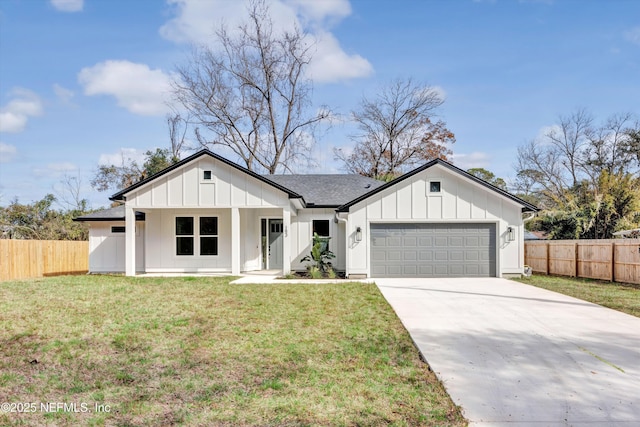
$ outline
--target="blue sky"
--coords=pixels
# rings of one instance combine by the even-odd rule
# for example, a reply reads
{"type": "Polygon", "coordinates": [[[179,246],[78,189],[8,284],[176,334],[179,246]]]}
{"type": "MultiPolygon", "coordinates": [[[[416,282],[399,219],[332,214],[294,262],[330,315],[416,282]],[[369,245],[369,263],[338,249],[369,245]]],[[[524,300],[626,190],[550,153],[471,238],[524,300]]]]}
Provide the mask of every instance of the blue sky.
{"type": "MultiPolygon", "coordinates": [[[[273,0],[272,9],[276,25],[288,25],[295,20],[318,38],[317,52],[310,71],[314,79],[313,106],[328,105],[346,116],[364,94],[373,96],[377,88],[394,78],[407,77],[438,87],[447,98],[438,115],[456,135],[454,163],[461,168],[484,167],[507,179],[515,175],[512,166],[518,145],[536,137],[557,121],[558,114],[569,114],[577,108],[587,108],[601,121],[613,113],[630,112],[640,116],[640,2],[633,0],[421,0],[273,0]]],[[[0,0],[0,205],[6,205],[16,198],[24,204],[63,190],[60,180],[66,175],[80,179],[82,195],[96,208],[108,205],[108,193],[98,193],[88,184],[100,161],[116,161],[122,153],[138,159],[145,150],[168,146],[166,89],[176,65],[184,62],[191,43],[203,42],[222,18],[231,26],[241,18],[244,6],[235,0],[0,0]]],[[[309,173],[341,172],[331,153],[332,147],[349,147],[353,127],[347,122],[319,135],[315,145],[318,167],[309,173]]]]}

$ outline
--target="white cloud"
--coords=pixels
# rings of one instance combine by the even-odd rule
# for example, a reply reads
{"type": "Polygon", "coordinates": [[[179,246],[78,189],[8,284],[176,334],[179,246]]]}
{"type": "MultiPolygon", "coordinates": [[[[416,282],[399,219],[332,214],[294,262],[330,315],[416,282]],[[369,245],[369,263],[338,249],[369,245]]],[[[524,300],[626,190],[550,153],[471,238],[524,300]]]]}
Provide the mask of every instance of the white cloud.
{"type": "Polygon", "coordinates": [[[632,43],[633,43],[640,46],[640,26],[639,26],[630,30],[625,33],[625,38],[632,43]]]}
{"type": "Polygon", "coordinates": [[[7,144],[0,142],[0,163],[7,163],[13,160],[13,159],[17,153],[17,149],[15,146],[7,144]]]}
{"type": "Polygon", "coordinates": [[[56,83],[53,86],[53,88],[54,92],[59,99],[65,104],[70,104],[72,99],[75,95],[73,91],[66,88],[56,83]]]}
{"type": "Polygon", "coordinates": [[[167,4],[171,5],[176,12],[176,16],[163,25],[159,31],[162,37],[177,43],[205,43],[210,41],[215,32],[215,28],[223,23],[229,28],[235,28],[240,24],[245,13],[245,5],[239,1],[220,1],[213,0],[209,1],[187,0],[167,0],[167,4]]]}
{"type": "Polygon", "coordinates": [[[0,132],[17,133],[22,132],[26,126],[29,117],[38,116],[43,113],[42,103],[39,97],[33,92],[26,89],[17,88],[11,91],[13,98],[5,107],[0,109],[0,132]]]}
{"type": "Polygon", "coordinates": [[[119,152],[115,153],[105,154],[101,154],[98,163],[101,165],[114,165],[119,166],[124,163],[128,163],[131,161],[136,161],[138,165],[142,165],[145,159],[144,150],[140,150],[133,148],[121,148],[119,152]]]}
{"type": "Polygon", "coordinates": [[[320,1],[314,0],[285,0],[284,3],[296,9],[301,17],[311,23],[320,23],[325,25],[329,25],[338,21],[350,15],[352,11],[351,6],[348,0],[324,0],[320,1]]]}
{"type": "Polygon", "coordinates": [[[57,173],[61,173],[73,171],[75,171],[79,168],[77,166],[69,162],[62,162],[58,163],[51,163],[47,165],[48,169],[52,171],[57,173]]]}
{"type": "Polygon", "coordinates": [[[488,168],[490,164],[490,158],[488,154],[483,152],[473,152],[468,154],[458,153],[454,153],[452,157],[453,162],[457,167],[462,169],[467,170],[471,168],[488,168]]]}
{"type": "Polygon", "coordinates": [[[32,171],[33,175],[38,178],[46,177],[49,178],[59,178],[70,172],[74,172],[78,171],[78,167],[70,162],[61,162],[57,163],[50,163],[45,166],[47,167],[35,168],[32,171]]]}
{"type": "Polygon", "coordinates": [[[431,88],[443,101],[446,100],[447,96],[447,94],[445,90],[440,86],[432,86],[431,88]]]}
{"type": "Polygon", "coordinates": [[[158,69],[151,69],[145,64],[134,63],[126,60],[109,60],[90,67],[83,68],[78,75],[78,81],[84,88],[84,95],[108,95],[113,96],[117,99],[118,105],[136,114],[145,115],[163,115],[169,110],[166,101],[170,88],[171,76],[158,69]]]}
{"type": "Polygon", "coordinates": [[[84,0],[51,0],[51,4],[58,10],[64,12],[77,12],[82,11],[84,4],[84,0]]]}
{"type": "Polygon", "coordinates": [[[324,32],[317,35],[316,46],[316,51],[309,66],[309,76],[316,81],[321,82],[331,82],[361,77],[368,76],[373,72],[373,68],[369,62],[361,56],[356,54],[348,55],[340,46],[338,40],[330,33],[324,32]]]}
{"type": "MultiPolygon", "coordinates": [[[[368,76],[373,72],[373,67],[367,60],[358,54],[345,52],[336,37],[327,30],[352,12],[348,0],[326,0],[322,1],[300,0],[270,0],[269,5],[274,28],[288,31],[295,26],[306,29],[315,42],[315,53],[309,68],[310,76],[319,82],[330,82],[368,76]]],[[[176,15],[158,30],[164,38],[179,43],[211,43],[216,29],[222,22],[231,31],[244,21],[246,14],[246,2],[218,0],[205,1],[195,0],[166,0],[174,9],[176,15]]]]}

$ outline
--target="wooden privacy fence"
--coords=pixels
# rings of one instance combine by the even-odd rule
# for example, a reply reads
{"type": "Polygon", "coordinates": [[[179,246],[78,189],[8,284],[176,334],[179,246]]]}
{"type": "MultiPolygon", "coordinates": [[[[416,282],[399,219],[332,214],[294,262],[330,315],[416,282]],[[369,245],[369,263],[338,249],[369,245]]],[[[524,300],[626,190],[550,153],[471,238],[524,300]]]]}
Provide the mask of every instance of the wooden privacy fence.
{"type": "Polygon", "coordinates": [[[525,264],[531,266],[533,271],[538,273],[606,280],[629,283],[640,284],[640,239],[607,239],[605,240],[568,240],[546,241],[531,241],[525,242],[525,264]]]}
{"type": "Polygon", "coordinates": [[[52,275],[79,274],[88,272],[88,241],[20,240],[0,239],[0,280],[7,280],[42,277],[52,275]]]}

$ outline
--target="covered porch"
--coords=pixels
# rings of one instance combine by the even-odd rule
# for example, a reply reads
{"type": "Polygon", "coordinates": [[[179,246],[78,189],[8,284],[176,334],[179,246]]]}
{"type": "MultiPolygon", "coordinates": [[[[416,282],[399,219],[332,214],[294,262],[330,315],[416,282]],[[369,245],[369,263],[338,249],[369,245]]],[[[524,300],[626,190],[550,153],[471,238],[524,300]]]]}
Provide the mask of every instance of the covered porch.
{"type": "Polygon", "coordinates": [[[141,209],[127,204],[125,206],[125,274],[133,277],[136,273],[136,249],[137,239],[144,240],[144,274],[226,274],[239,275],[246,272],[278,272],[278,276],[291,272],[291,223],[292,209],[288,207],[248,207],[208,208],[186,207],[141,209]],[[145,218],[144,236],[135,236],[135,212],[144,212],[145,218]]]}

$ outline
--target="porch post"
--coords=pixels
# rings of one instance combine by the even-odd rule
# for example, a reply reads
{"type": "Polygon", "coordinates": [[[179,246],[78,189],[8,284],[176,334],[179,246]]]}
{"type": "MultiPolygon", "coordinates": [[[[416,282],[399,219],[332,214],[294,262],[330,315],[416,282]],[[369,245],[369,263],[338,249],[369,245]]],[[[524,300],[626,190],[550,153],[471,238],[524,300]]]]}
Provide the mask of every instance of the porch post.
{"type": "Polygon", "coordinates": [[[240,232],[241,234],[240,221],[239,208],[233,207],[231,210],[231,275],[240,275],[240,243],[241,239],[240,232]]]}
{"type": "Polygon", "coordinates": [[[135,217],[135,209],[125,204],[125,272],[126,276],[135,276],[136,272],[136,255],[135,251],[136,247],[135,235],[136,231],[135,228],[136,224],[135,217]]]}
{"type": "Polygon", "coordinates": [[[288,206],[283,209],[283,271],[283,275],[288,275],[291,271],[291,216],[290,207],[288,206]]]}

